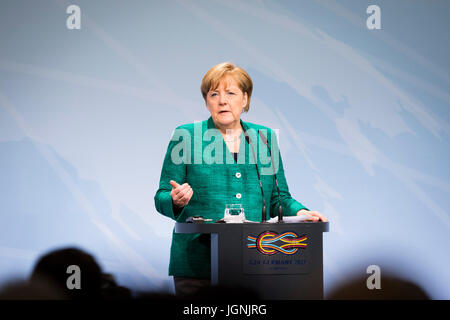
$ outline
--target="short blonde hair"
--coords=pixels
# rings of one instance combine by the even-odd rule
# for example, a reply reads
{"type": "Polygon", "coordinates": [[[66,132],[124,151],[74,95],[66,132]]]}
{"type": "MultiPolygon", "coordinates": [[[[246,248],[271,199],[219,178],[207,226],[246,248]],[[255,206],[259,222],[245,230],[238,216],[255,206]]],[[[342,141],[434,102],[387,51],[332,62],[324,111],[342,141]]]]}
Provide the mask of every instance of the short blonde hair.
{"type": "Polygon", "coordinates": [[[243,69],[229,62],[225,62],[217,65],[211,68],[205,75],[202,80],[201,85],[201,92],[205,102],[207,94],[210,90],[215,90],[219,85],[222,79],[226,76],[231,75],[235,80],[243,93],[247,93],[247,105],[242,109],[246,112],[248,112],[250,105],[250,101],[253,88],[253,84],[251,79],[248,73],[243,69]]]}

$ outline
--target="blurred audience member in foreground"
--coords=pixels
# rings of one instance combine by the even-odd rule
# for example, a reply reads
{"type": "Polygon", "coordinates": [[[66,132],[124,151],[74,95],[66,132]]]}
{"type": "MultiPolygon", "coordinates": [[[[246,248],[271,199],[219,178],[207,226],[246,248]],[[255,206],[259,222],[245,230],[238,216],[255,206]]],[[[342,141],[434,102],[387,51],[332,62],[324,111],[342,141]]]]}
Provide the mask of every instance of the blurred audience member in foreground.
{"type": "Polygon", "coordinates": [[[426,292],[419,286],[413,282],[401,278],[393,274],[383,274],[381,277],[381,282],[380,289],[368,289],[366,281],[367,281],[367,277],[355,277],[344,283],[336,287],[326,298],[330,300],[426,300],[430,299],[426,292]]]}
{"type": "Polygon", "coordinates": [[[64,248],[52,251],[42,256],[37,262],[32,273],[30,280],[31,284],[42,283],[46,283],[50,287],[56,287],[66,298],[75,300],[84,299],[124,299],[131,298],[131,291],[124,287],[118,286],[111,274],[103,273],[99,265],[93,256],[86,252],[77,248],[64,248]],[[79,280],[80,284],[79,288],[70,288],[68,283],[71,282],[69,278],[76,272],[68,268],[75,265],[79,271],[79,280]]]}

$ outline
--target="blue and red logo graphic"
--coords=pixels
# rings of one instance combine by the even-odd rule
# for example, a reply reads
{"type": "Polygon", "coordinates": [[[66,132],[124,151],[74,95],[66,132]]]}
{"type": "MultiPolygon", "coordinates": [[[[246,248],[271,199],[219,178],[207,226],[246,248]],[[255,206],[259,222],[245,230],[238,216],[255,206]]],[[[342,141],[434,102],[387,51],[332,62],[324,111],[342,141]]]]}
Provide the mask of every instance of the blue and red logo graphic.
{"type": "Polygon", "coordinates": [[[251,242],[246,245],[250,249],[255,248],[261,253],[265,255],[272,255],[278,252],[283,254],[290,255],[294,254],[301,248],[306,248],[307,244],[305,241],[309,238],[305,235],[300,236],[294,232],[290,231],[279,234],[275,232],[271,231],[267,231],[260,233],[257,237],[249,235],[246,239],[251,242]]]}

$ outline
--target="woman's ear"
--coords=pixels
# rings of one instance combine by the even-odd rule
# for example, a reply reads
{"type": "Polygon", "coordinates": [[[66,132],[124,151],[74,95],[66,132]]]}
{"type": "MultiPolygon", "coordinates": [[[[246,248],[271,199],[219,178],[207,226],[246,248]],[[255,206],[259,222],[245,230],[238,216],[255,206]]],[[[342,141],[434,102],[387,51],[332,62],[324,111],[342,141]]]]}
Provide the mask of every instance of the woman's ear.
{"type": "Polygon", "coordinates": [[[208,111],[212,112],[210,110],[210,108],[208,104],[207,99],[205,99],[205,106],[208,110],[208,111]]]}
{"type": "Polygon", "coordinates": [[[246,106],[248,101],[248,97],[247,92],[244,92],[243,103],[243,110],[244,110],[246,106]]]}

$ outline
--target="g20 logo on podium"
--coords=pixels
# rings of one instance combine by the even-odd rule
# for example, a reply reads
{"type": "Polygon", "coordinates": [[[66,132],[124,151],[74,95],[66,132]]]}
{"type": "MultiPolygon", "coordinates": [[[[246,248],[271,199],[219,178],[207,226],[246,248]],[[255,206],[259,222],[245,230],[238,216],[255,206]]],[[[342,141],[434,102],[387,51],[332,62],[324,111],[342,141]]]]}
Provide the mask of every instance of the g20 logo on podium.
{"type": "Polygon", "coordinates": [[[275,232],[271,231],[265,231],[256,236],[248,235],[247,238],[248,241],[247,246],[248,249],[257,249],[258,252],[264,255],[273,255],[279,253],[286,255],[292,255],[298,252],[299,249],[305,249],[307,246],[306,240],[308,239],[306,235],[299,236],[296,232],[289,231],[279,234],[275,232]]]}

